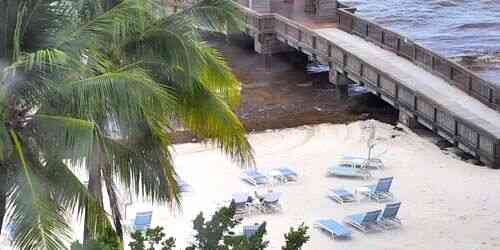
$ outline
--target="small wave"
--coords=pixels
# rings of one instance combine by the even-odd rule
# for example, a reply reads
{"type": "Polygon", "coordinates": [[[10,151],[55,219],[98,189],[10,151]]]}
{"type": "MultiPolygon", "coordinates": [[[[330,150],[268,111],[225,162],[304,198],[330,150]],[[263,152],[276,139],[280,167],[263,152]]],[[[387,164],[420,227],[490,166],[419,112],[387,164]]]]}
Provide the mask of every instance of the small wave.
{"type": "Polygon", "coordinates": [[[438,0],[433,3],[442,7],[453,7],[458,5],[459,4],[455,1],[449,0],[438,0]]]}
{"type": "Polygon", "coordinates": [[[460,25],[456,27],[456,30],[475,29],[481,29],[499,27],[500,29],[500,23],[496,22],[479,22],[477,23],[469,23],[460,25]]]}

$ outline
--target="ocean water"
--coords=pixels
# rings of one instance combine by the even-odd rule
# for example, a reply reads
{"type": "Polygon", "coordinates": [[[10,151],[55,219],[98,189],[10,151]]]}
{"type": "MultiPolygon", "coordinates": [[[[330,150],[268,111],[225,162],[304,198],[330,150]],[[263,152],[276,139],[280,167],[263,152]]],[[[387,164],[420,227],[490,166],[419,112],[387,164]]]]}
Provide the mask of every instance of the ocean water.
{"type": "Polygon", "coordinates": [[[340,2],[358,9],[357,14],[361,15],[394,31],[404,34],[423,45],[447,57],[460,58],[464,56],[472,56],[474,60],[467,66],[478,73],[484,78],[500,85],[500,0],[358,0],[344,1],[340,2]]]}

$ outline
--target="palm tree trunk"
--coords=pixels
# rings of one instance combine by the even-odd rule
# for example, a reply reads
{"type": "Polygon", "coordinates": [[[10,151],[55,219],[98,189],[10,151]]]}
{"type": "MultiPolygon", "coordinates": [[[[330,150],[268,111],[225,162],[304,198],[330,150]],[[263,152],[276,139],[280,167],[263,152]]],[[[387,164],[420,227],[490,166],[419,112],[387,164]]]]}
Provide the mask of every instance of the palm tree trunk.
{"type": "Polygon", "coordinates": [[[3,163],[5,162],[0,162],[0,235],[2,232],[2,227],[4,220],[6,212],[7,200],[7,189],[8,185],[7,180],[7,166],[3,163]]]}
{"type": "Polygon", "coordinates": [[[0,189],[0,235],[2,232],[2,227],[4,219],[6,212],[6,208],[7,196],[3,189],[0,189]]]}
{"type": "Polygon", "coordinates": [[[123,242],[123,231],[121,221],[122,217],[121,213],[119,209],[119,202],[118,197],[116,191],[114,187],[114,182],[112,178],[112,175],[111,166],[107,166],[105,170],[104,171],[104,180],[109,198],[109,204],[111,208],[112,216],[115,229],[116,232],[121,241],[123,242]]]}
{"type": "MultiPolygon", "coordinates": [[[[94,145],[92,157],[87,161],[89,174],[88,188],[88,192],[92,195],[96,202],[99,207],[103,208],[102,185],[102,180],[101,165],[103,161],[102,153],[101,149],[99,145],[94,145]]],[[[85,213],[84,230],[84,235],[83,239],[84,245],[88,244],[90,239],[95,239],[95,229],[90,228],[89,217],[88,210],[89,212],[88,206],[85,213]]]]}

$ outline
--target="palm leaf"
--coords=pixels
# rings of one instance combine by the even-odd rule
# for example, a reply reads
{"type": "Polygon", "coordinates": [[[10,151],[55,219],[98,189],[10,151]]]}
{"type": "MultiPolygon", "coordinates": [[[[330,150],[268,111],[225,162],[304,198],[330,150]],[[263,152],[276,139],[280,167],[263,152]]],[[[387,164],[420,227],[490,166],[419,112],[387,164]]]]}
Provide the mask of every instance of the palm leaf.
{"type": "Polygon", "coordinates": [[[20,164],[20,170],[18,174],[18,183],[13,189],[9,202],[9,209],[12,213],[9,219],[16,227],[14,244],[17,248],[24,249],[44,250],[49,249],[66,249],[64,244],[69,238],[69,227],[66,223],[61,209],[48,194],[42,184],[25,157],[25,150],[19,137],[15,131],[11,130],[10,135],[15,147],[15,152],[20,164]]]}

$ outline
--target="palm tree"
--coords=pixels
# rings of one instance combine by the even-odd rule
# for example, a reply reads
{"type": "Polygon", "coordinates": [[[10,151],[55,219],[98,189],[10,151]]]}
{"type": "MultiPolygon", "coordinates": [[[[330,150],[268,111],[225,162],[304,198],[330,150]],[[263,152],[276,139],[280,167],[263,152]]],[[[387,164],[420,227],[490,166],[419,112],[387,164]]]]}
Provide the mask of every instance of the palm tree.
{"type": "Polygon", "coordinates": [[[1,9],[9,13],[1,21],[0,35],[8,35],[10,39],[0,40],[0,58],[8,63],[2,73],[0,101],[0,175],[3,179],[0,190],[0,219],[7,214],[9,223],[15,225],[15,246],[20,249],[63,249],[71,233],[66,220],[67,214],[76,213],[85,217],[85,238],[94,238],[110,226],[103,204],[103,184],[109,197],[114,228],[121,235],[121,215],[116,203],[115,181],[132,192],[148,197],[153,201],[178,204],[179,199],[175,172],[170,153],[170,134],[178,123],[210,141],[240,164],[252,164],[252,151],[245,137],[245,130],[232,111],[239,101],[239,83],[232,74],[220,54],[202,41],[199,30],[220,31],[240,27],[237,9],[227,0],[200,0],[175,13],[167,7],[157,5],[155,1],[141,0],[116,1],[60,0],[42,1],[18,0],[0,2],[1,9]],[[75,167],[89,172],[88,188],[72,174],[75,167]]]}

